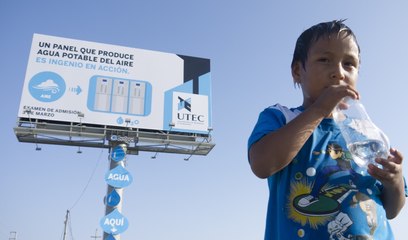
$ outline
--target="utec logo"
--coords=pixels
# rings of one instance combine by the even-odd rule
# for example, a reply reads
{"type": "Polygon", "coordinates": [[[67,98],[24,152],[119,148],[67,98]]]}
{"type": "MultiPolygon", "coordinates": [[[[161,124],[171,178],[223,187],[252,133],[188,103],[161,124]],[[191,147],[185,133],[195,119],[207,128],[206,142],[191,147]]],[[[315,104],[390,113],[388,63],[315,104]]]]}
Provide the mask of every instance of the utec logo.
{"type": "Polygon", "coordinates": [[[178,97],[179,101],[178,108],[179,111],[183,109],[185,109],[190,112],[191,112],[191,98],[185,99],[184,99],[179,96],[178,97]]]}
{"type": "Polygon", "coordinates": [[[178,104],[178,111],[177,116],[178,120],[184,121],[199,122],[204,122],[204,115],[195,114],[191,113],[192,109],[192,103],[191,98],[183,99],[182,97],[178,96],[179,103],[178,104]],[[183,113],[182,110],[185,110],[183,109],[187,110],[187,113],[183,113]]]}

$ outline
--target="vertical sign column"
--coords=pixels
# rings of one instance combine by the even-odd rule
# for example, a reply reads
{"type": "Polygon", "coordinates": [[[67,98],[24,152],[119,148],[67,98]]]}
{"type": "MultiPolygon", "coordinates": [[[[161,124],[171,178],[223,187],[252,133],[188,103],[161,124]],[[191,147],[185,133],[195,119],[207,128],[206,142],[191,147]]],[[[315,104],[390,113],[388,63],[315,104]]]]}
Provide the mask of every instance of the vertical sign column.
{"type": "Polygon", "coordinates": [[[100,225],[104,231],[104,240],[120,240],[120,234],[127,230],[128,226],[128,219],[122,214],[123,188],[128,186],[132,183],[133,179],[130,173],[125,168],[125,164],[127,145],[123,143],[112,145],[110,156],[110,169],[105,176],[105,181],[107,182],[108,186],[107,194],[105,198],[106,210],[106,214],[100,221],[100,225]]]}

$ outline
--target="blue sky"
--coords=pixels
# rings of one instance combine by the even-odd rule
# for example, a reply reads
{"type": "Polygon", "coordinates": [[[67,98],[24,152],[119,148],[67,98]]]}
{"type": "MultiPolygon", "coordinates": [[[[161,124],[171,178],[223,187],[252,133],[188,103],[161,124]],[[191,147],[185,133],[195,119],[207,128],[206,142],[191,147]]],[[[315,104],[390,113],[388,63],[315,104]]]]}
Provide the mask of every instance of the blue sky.
{"type": "MultiPolygon", "coordinates": [[[[128,157],[128,169],[133,175],[133,184],[124,190],[123,214],[129,219],[129,229],[122,235],[122,239],[141,239],[146,240],[169,239],[187,240],[230,239],[239,240],[262,239],[268,192],[266,181],[258,179],[251,172],[246,159],[246,142],[259,113],[264,108],[277,102],[290,106],[299,106],[302,100],[301,91],[294,89],[290,73],[290,63],[295,40],[302,31],[318,22],[346,18],[346,22],[356,33],[362,52],[362,63],[358,87],[365,105],[372,119],[390,138],[392,145],[408,155],[408,144],[404,136],[407,132],[405,126],[408,121],[406,110],[408,81],[405,75],[408,50],[406,29],[408,4],[404,1],[385,2],[381,1],[280,1],[223,1],[149,0],[97,1],[3,0],[0,4],[0,45],[3,92],[0,96],[2,107],[1,142],[3,147],[0,174],[2,185],[0,211],[0,239],[8,239],[10,231],[17,231],[20,240],[40,239],[47,240],[61,239],[66,209],[71,209],[71,226],[74,239],[88,239],[98,230],[101,235],[99,220],[104,216],[105,208],[103,201],[106,191],[104,176],[109,166],[107,150],[84,148],[82,154],[76,154],[77,148],[42,144],[42,151],[35,151],[35,144],[18,143],[13,131],[16,124],[18,109],[33,33],[202,57],[211,59],[211,72],[213,84],[213,139],[217,146],[206,157],[194,156],[186,162],[183,155],[161,154],[154,160],[150,152],[128,157]]],[[[397,239],[405,239],[408,231],[404,225],[408,220],[408,212],[406,206],[397,218],[391,222],[397,239]]],[[[408,174],[408,167],[404,162],[404,172],[408,174]]]]}

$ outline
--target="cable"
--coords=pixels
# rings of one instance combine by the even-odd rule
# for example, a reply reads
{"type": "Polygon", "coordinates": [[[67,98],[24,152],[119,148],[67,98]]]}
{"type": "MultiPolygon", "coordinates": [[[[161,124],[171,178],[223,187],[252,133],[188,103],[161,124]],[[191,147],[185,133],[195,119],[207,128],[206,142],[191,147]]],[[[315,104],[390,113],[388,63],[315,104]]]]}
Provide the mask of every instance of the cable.
{"type": "Polygon", "coordinates": [[[95,173],[97,168],[99,165],[103,151],[103,148],[100,153],[96,164],[91,175],[88,180],[83,190],[78,198],[74,203],[70,209],[68,210],[71,211],[73,209],[83,196],[89,185],[95,173]]]}

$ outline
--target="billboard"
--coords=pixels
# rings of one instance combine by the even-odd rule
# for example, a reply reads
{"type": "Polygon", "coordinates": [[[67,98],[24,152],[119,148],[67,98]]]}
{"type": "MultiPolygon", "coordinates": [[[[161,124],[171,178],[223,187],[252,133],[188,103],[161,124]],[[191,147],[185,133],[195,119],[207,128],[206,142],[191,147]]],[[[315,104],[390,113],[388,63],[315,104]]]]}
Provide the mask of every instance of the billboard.
{"type": "Polygon", "coordinates": [[[19,108],[18,117],[63,122],[79,122],[105,126],[115,126],[154,130],[168,130],[192,133],[207,133],[211,125],[211,86],[210,63],[209,59],[113,45],[58,37],[39,34],[34,34],[19,108]]]}

